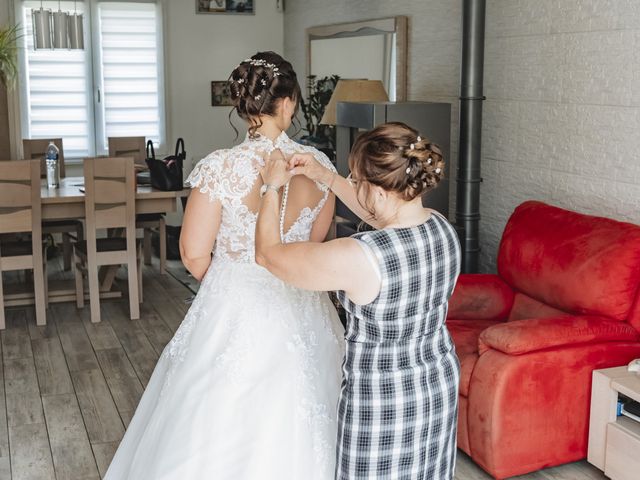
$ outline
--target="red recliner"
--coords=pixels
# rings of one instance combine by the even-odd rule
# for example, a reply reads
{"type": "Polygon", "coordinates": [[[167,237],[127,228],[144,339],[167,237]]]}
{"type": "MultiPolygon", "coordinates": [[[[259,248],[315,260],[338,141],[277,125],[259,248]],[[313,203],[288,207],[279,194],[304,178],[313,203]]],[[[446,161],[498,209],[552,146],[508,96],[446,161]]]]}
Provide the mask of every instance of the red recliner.
{"type": "Polygon", "coordinates": [[[498,254],[498,274],[462,274],[450,303],[447,324],[456,345],[462,368],[457,445],[485,470],[496,478],[501,479],[584,458],[587,453],[591,376],[594,369],[623,365],[640,356],[640,226],[576,213],[531,200],[517,207],[505,227],[498,254]]]}

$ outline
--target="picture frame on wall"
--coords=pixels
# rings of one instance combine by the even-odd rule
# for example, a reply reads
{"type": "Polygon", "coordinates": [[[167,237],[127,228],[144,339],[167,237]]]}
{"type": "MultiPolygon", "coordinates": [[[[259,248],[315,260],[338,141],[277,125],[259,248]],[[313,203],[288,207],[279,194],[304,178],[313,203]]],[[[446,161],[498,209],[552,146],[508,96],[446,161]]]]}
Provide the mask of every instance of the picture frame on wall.
{"type": "Polygon", "coordinates": [[[229,88],[229,82],[225,80],[226,81],[211,81],[211,105],[215,107],[218,106],[231,106],[233,105],[229,88]]]}
{"type": "Polygon", "coordinates": [[[196,0],[196,14],[229,14],[254,15],[254,0],[196,0]]]}

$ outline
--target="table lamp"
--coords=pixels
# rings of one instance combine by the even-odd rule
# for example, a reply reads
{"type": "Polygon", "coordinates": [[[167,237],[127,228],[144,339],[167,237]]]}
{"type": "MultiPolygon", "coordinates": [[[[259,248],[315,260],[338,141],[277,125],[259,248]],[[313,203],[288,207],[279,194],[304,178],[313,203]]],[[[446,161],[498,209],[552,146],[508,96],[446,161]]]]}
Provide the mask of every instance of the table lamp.
{"type": "Polygon", "coordinates": [[[370,102],[389,101],[388,96],[381,81],[377,80],[356,80],[342,79],[339,80],[322,117],[320,124],[331,125],[336,125],[336,110],[338,102],[370,102]]]}

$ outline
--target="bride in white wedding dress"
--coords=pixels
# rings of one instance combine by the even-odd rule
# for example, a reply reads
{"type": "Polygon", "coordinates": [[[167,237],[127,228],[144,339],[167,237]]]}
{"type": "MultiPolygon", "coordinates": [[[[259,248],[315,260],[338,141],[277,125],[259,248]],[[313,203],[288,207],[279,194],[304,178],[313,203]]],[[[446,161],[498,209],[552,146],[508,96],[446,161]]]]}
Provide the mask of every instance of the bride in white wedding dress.
{"type": "MultiPolygon", "coordinates": [[[[315,149],[296,144],[284,133],[296,111],[301,92],[292,66],[273,52],[263,52],[243,62],[231,73],[230,86],[236,110],[251,125],[246,140],[232,149],[215,151],[197,164],[187,181],[193,188],[185,214],[181,244],[184,264],[201,283],[197,296],[177,332],[163,352],[106,475],[106,480],[328,480],[334,478],[337,407],[341,378],[340,367],[343,356],[342,327],[328,295],[290,287],[255,263],[254,246],[256,218],[263,186],[259,175],[266,156],[310,152],[328,168],[333,168],[327,158],[315,149]]],[[[293,179],[283,193],[280,225],[283,242],[320,241],[327,235],[335,201],[328,189],[301,176],[293,179]]]]}

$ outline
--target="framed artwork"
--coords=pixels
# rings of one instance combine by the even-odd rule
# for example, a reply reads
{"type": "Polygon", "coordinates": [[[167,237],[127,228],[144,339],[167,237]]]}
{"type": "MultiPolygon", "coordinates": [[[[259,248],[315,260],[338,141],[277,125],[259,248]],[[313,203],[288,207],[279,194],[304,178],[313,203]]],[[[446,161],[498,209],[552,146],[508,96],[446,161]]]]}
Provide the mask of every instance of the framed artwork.
{"type": "Polygon", "coordinates": [[[212,106],[232,106],[231,95],[229,89],[229,84],[227,80],[223,81],[211,81],[211,102],[212,106]]]}
{"type": "Polygon", "coordinates": [[[196,0],[196,13],[201,14],[209,13],[214,14],[254,14],[254,0],[196,0]]]}

